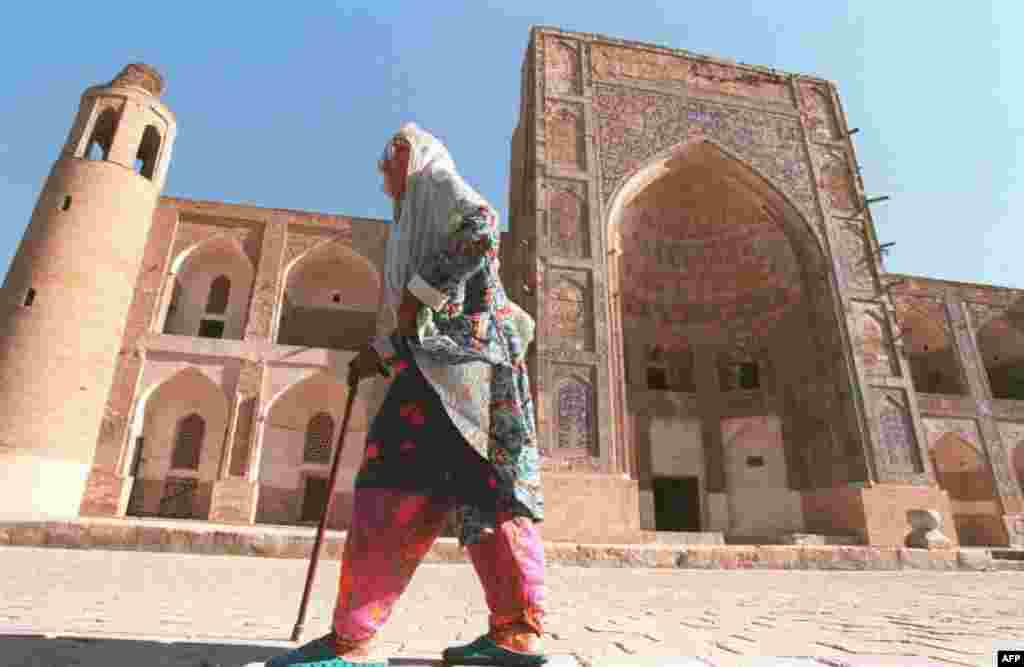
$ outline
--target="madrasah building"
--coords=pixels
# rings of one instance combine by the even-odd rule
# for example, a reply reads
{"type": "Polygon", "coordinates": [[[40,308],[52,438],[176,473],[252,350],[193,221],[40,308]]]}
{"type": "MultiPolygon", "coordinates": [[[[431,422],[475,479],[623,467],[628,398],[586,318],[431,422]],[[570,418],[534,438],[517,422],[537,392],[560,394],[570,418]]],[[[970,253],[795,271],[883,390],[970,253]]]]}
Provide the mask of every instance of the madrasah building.
{"type": "MultiPolygon", "coordinates": [[[[507,291],[538,320],[538,337],[530,353],[547,503],[546,540],[635,544],[683,533],[719,537],[735,543],[780,543],[804,533],[869,545],[901,545],[909,531],[908,510],[935,510],[954,544],[995,546],[1024,545],[1024,294],[1018,290],[887,273],[837,86],[829,81],[633,42],[539,27],[532,29],[522,68],[519,119],[511,144],[508,231],[501,240],[502,272],[507,291]]],[[[255,526],[313,524],[326,503],[327,476],[346,399],[345,368],[357,349],[375,332],[387,221],[162,196],[176,135],[175,115],[161,100],[164,79],[148,65],[129,65],[110,83],[87,88],[0,292],[0,519],[167,518],[255,526]]],[[[344,442],[330,528],[345,529],[351,509],[352,486],[378,389],[358,399],[350,433],[344,442]]]]}

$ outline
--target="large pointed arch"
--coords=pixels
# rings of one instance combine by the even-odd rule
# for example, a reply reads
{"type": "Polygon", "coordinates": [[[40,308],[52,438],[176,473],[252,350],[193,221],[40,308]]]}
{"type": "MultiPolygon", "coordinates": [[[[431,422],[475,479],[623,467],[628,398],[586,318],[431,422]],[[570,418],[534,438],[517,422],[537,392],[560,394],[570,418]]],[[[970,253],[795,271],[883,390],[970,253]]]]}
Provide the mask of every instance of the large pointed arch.
{"type": "Polygon", "coordinates": [[[606,208],[604,231],[608,253],[618,252],[621,246],[615,229],[625,207],[649,185],[696,161],[700,161],[732,181],[734,185],[762,200],[770,207],[768,214],[780,222],[803,263],[819,271],[826,268],[826,255],[822,242],[811,221],[806,218],[787,194],[773,183],[771,179],[755,166],[750,164],[721,144],[709,138],[699,138],[684,141],[650,158],[631,174],[626,176],[615,189],[606,208]]]}
{"type": "MultiPolygon", "coordinates": [[[[624,339],[623,335],[621,280],[618,258],[622,255],[621,222],[625,209],[651,185],[694,165],[703,165],[736,189],[763,203],[765,215],[781,227],[798,259],[804,283],[816,286],[831,303],[818,305],[830,326],[841,326],[837,301],[838,283],[834,275],[822,240],[811,221],[806,218],[785,192],[760,170],[714,140],[702,137],[683,141],[654,155],[621,180],[609,199],[603,218],[602,231],[607,257],[607,302],[610,327],[612,389],[610,397],[614,420],[624,426],[626,416],[624,339]]],[[[627,454],[631,449],[627,428],[612,429],[619,440],[610,444],[619,457],[635,466],[638,462],[627,454]]],[[[844,352],[846,371],[853,378],[852,361],[844,352]]]]}
{"type": "MultiPolygon", "coordinates": [[[[765,354],[766,383],[756,382],[755,390],[783,395],[783,387],[795,396],[780,413],[782,427],[769,435],[781,438],[777,446],[785,450],[785,475],[774,478],[780,494],[844,484],[865,479],[869,469],[865,440],[863,399],[855,392],[840,393],[839,387],[857,383],[840,295],[840,286],[823,232],[765,172],[711,139],[694,137],[656,154],[622,179],[609,198],[601,224],[607,259],[606,303],[609,326],[610,409],[618,428],[611,430],[619,440],[610,444],[621,460],[628,461],[644,489],[653,482],[632,439],[627,392],[648,390],[626,384],[625,354],[635,357],[633,348],[650,341],[630,334],[628,345],[626,325],[641,326],[643,318],[659,317],[668,326],[640,328],[654,336],[671,338],[684,331],[686,340],[675,343],[700,343],[704,354],[720,355],[725,348],[746,350],[751,356],[747,366],[763,367],[756,354],[765,354]],[[707,247],[724,251],[721,274],[728,274],[728,289],[700,283],[672,285],[678,295],[667,295],[668,287],[636,281],[635,271],[625,274],[625,252],[646,256],[655,247],[653,274],[667,274],[713,260],[699,256],[707,247]],[[713,339],[715,317],[731,323],[738,313],[757,326],[728,325],[727,333],[739,339],[713,339]],[[817,432],[811,413],[837,426],[820,438],[802,439],[793,434],[817,432]],[[794,331],[809,337],[808,354],[794,355],[787,343],[794,331]],[[739,306],[752,284],[758,291],[752,315],[739,306]],[[731,271],[733,258],[758,260],[757,270],[731,271]],[[668,232],[679,235],[671,253],[656,239],[668,232]],[[659,295],[641,308],[624,309],[627,303],[638,304],[650,292],[659,295]],[[715,299],[687,296],[711,288],[715,299]],[[728,291],[733,301],[727,304],[714,300],[728,291]],[[772,279],[761,290],[760,274],[772,279]],[[624,237],[623,224],[637,225],[624,237]],[[636,295],[626,288],[633,279],[636,295]],[[775,364],[778,355],[787,365],[775,364]]],[[[728,493],[722,439],[704,438],[708,493],[728,493]]],[[[709,284],[718,278],[709,276],[701,281],[709,284]]]]}

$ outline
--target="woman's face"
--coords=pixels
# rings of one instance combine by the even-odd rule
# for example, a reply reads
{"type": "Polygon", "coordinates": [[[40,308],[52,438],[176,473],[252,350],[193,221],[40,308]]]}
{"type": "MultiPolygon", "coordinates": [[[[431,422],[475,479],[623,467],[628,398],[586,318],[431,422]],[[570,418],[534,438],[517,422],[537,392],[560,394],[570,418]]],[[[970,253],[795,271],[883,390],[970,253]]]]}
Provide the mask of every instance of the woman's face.
{"type": "Polygon", "coordinates": [[[400,199],[404,193],[407,180],[411,146],[406,141],[398,139],[393,142],[394,149],[392,158],[384,163],[383,173],[384,181],[384,190],[389,197],[396,200],[400,199]]]}

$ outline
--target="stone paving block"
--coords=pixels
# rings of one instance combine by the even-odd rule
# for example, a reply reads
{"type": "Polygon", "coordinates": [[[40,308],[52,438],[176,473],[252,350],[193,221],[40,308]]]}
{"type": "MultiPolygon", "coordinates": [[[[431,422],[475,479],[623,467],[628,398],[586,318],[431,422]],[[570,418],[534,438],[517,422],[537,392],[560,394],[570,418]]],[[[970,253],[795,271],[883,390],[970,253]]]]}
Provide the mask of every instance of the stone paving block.
{"type": "Polygon", "coordinates": [[[952,570],[957,568],[958,562],[957,551],[952,549],[942,549],[932,550],[903,548],[898,551],[902,569],[935,570],[952,570]]]}
{"type": "Polygon", "coordinates": [[[957,553],[957,558],[960,569],[976,571],[986,571],[994,569],[993,558],[991,552],[987,550],[959,549],[957,553]]]}
{"type": "Polygon", "coordinates": [[[801,565],[800,553],[792,547],[780,546],[763,546],[758,549],[758,562],[761,567],[772,569],[783,569],[788,570],[795,569],[799,569],[801,565]]]}
{"type": "Polygon", "coordinates": [[[687,656],[661,656],[657,657],[632,656],[626,657],[597,658],[589,662],[591,667],[712,667],[713,663],[699,657],[687,656]]]}
{"type": "Polygon", "coordinates": [[[715,558],[717,554],[712,547],[691,546],[681,550],[676,560],[677,567],[684,568],[708,569],[716,566],[715,558]]]}
{"type": "Polygon", "coordinates": [[[164,528],[157,526],[139,526],[130,536],[135,539],[134,543],[128,542],[125,543],[137,547],[142,546],[152,548],[156,550],[162,550],[163,539],[165,532],[164,528]]]}
{"type": "Polygon", "coordinates": [[[138,529],[134,527],[101,524],[89,527],[86,536],[88,548],[123,548],[127,545],[135,546],[138,542],[138,529]]]}
{"type": "Polygon", "coordinates": [[[745,658],[742,664],[752,667],[822,667],[822,663],[817,659],[810,657],[761,656],[755,657],[745,658]]]}
{"type": "Polygon", "coordinates": [[[82,548],[87,545],[86,541],[87,537],[87,531],[79,524],[67,522],[58,522],[51,525],[46,542],[47,545],[68,548],[82,548]]]}
{"type": "Polygon", "coordinates": [[[824,665],[831,667],[943,667],[942,663],[937,662],[933,659],[919,656],[897,655],[860,655],[854,656],[831,657],[818,660],[824,665]]]}
{"type": "Polygon", "coordinates": [[[48,535],[47,528],[42,526],[33,526],[15,526],[9,531],[10,539],[10,543],[15,544],[29,546],[42,546],[46,544],[48,535]]]}

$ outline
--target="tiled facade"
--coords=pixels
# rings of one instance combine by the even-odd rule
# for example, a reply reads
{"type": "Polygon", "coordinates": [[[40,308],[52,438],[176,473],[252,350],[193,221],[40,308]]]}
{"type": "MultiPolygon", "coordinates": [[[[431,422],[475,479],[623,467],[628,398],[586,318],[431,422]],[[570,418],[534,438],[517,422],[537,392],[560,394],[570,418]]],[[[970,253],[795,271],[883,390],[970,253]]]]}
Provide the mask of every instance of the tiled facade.
{"type": "MultiPolygon", "coordinates": [[[[509,294],[537,317],[539,337],[530,355],[544,465],[548,540],[640,543],[659,530],[721,532],[736,542],[777,542],[791,533],[824,533],[878,545],[900,545],[908,532],[907,510],[937,509],[954,543],[1000,545],[1024,543],[1024,322],[1017,290],[885,274],[838,91],[831,82],[593,35],[535,27],[524,59],[520,116],[512,141],[509,232],[502,237],[502,271],[509,294]]],[[[111,302],[95,337],[124,329],[120,340],[99,340],[87,358],[98,365],[105,402],[77,412],[75,448],[92,450],[79,494],[62,505],[89,516],[192,514],[193,518],[244,524],[309,522],[328,464],[305,454],[309,429],[340,425],[346,363],[374,329],[387,226],[382,221],[153,196],[138,202],[134,215],[151,223],[122,265],[135,270],[134,290],[111,302]],[[172,454],[185,418],[204,423],[197,465],[173,467],[172,454]]],[[[47,291],[30,307],[18,302],[49,261],[24,241],[4,288],[7,324],[0,373],[7,390],[27,381],[43,419],[58,412],[59,376],[30,378],[10,353],[51,356],[54,338],[72,347],[80,329],[51,330],[46,346],[30,325],[11,326],[46,308],[47,291]]],[[[366,391],[344,446],[332,527],[344,528],[351,505],[351,484],[378,392],[366,391]]],[[[2,454],[31,472],[43,465],[24,456],[72,460],[70,445],[23,447],[17,442],[47,437],[20,425],[6,433],[2,454]]],[[[64,153],[42,197],[62,194],[63,171],[97,174],[104,164],[64,153]]],[[[29,233],[63,239],[58,213],[38,207],[29,233]]],[[[84,194],[113,199],[126,184],[88,177],[84,194]]],[[[40,501],[32,509],[50,517],[62,513],[40,501]]],[[[73,260],[49,262],[64,272],[77,270],[73,260]]],[[[39,474],[36,495],[49,493],[45,474],[39,474]]],[[[101,98],[124,97],[114,85],[101,98]]]]}
{"type": "Polygon", "coordinates": [[[537,316],[542,333],[533,355],[540,425],[551,469],[635,479],[642,531],[667,523],[665,483],[686,478],[691,490],[675,510],[696,514],[689,523],[740,541],[776,541],[791,531],[851,535],[873,544],[901,544],[909,529],[905,512],[918,508],[937,509],[951,538],[975,545],[1022,542],[1019,414],[1024,397],[1015,375],[1024,358],[1017,290],[902,278],[885,272],[837,87],[831,82],[601,36],[535,28],[524,60],[520,121],[513,138],[509,238],[504,245],[506,280],[515,298],[537,316]],[[957,431],[947,418],[963,416],[975,425],[957,431]]]}

